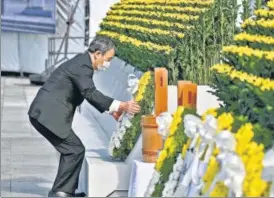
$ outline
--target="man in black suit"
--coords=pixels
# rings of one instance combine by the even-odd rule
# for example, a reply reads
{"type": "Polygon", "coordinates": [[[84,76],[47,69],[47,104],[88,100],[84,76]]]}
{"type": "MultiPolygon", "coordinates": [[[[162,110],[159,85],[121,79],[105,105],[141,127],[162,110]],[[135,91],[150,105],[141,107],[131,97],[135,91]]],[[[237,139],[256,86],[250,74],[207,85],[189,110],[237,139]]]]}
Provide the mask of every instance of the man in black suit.
{"type": "Polygon", "coordinates": [[[127,112],[133,114],[140,112],[140,106],[134,101],[121,102],[105,95],[96,89],[93,80],[94,71],[99,70],[104,70],[108,68],[111,60],[114,56],[115,52],[115,47],[111,40],[105,37],[96,37],[91,43],[87,52],[78,55],[59,66],[51,75],[45,83],[40,89],[31,105],[28,113],[30,118],[30,122],[35,128],[39,132],[53,145],[60,154],[60,159],[58,171],[53,187],[49,193],[49,197],[73,197],[78,186],[78,182],[80,171],[84,157],[85,149],[81,141],[73,131],[71,127],[76,107],[80,105],[85,99],[101,113],[106,112],[111,114],[117,112],[127,112]]]}

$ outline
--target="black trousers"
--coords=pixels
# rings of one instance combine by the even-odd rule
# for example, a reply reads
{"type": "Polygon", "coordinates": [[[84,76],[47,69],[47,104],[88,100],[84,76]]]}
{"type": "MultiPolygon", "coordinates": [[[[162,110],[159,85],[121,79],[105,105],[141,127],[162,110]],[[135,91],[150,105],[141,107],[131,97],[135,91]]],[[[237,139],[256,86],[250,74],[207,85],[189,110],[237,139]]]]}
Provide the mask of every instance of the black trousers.
{"type": "Polygon", "coordinates": [[[44,136],[55,148],[60,154],[60,159],[59,163],[58,172],[51,191],[60,191],[68,193],[74,194],[78,186],[79,176],[83,161],[85,153],[85,148],[81,141],[76,134],[72,130],[68,138],[62,139],[57,136],[45,127],[38,122],[37,120],[30,117],[30,121],[34,128],[44,136]]]}

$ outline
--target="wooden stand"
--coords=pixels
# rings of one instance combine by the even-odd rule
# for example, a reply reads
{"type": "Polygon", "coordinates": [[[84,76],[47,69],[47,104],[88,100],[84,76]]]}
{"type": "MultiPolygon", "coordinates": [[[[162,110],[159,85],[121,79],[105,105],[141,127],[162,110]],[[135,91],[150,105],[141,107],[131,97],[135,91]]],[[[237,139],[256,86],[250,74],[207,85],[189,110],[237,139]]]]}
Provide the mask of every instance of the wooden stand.
{"type": "Polygon", "coordinates": [[[158,157],[158,152],[161,148],[162,150],[163,144],[162,137],[157,133],[158,127],[156,121],[156,116],[152,115],[144,115],[146,116],[142,116],[141,127],[142,125],[142,136],[143,134],[142,143],[142,147],[143,158],[144,162],[151,163],[157,162],[156,161],[158,157]]]}
{"type": "Polygon", "coordinates": [[[156,117],[162,113],[163,112],[167,112],[168,110],[168,72],[166,68],[155,68],[154,74],[155,82],[155,107],[154,114],[156,115],[147,115],[142,117],[142,124],[141,122],[142,127],[143,143],[142,147],[143,158],[144,162],[153,163],[155,163],[158,157],[158,153],[163,147],[163,141],[162,137],[158,134],[158,127],[156,121],[156,117]]]}

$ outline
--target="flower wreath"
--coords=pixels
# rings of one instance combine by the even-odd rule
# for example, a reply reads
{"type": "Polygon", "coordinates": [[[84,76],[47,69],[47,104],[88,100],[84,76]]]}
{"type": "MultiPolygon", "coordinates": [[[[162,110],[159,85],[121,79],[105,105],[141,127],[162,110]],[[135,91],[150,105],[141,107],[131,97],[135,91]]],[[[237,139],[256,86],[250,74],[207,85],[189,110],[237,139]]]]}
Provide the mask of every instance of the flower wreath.
{"type": "Polygon", "coordinates": [[[133,148],[137,141],[141,133],[141,129],[140,122],[142,115],[150,114],[153,110],[154,98],[154,80],[152,72],[145,72],[143,76],[138,80],[136,76],[132,75],[133,74],[129,75],[128,83],[129,87],[128,90],[132,95],[136,102],[138,102],[141,107],[141,112],[133,116],[127,113],[123,113],[120,117],[117,124],[116,129],[113,133],[109,145],[109,154],[113,159],[120,160],[125,160],[133,148]]]}

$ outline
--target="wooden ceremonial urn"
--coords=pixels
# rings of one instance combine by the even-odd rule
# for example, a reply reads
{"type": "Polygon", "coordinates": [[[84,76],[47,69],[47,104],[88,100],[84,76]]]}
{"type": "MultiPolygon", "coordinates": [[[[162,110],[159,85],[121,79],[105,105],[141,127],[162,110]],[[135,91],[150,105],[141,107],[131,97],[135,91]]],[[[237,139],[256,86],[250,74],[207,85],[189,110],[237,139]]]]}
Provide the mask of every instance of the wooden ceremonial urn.
{"type": "Polygon", "coordinates": [[[163,141],[162,137],[158,134],[158,127],[156,121],[156,117],[162,113],[168,111],[168,72],[166,68],[155,68],[154,72],[155,84],[155,105],[154,109],[155,115],[144,115],[141,120],[143,141],[142,143],[143,149],[142,148],[143,157],[143,161],[149,163],[155,163],[158,157],[159,150],[160,151],[163,147],[163,141]]]}
{"type": "Polygon", "coordinates": [[[156,121],[156,116],[152,115],[144,115],[146,116],[142,116],[141,124],[142,128],[142,137],[143,135],[142,141],[142,145],[143,161],[149,163],[155,163],[158,157],[158,153],[160,149],[161,150],[163,146],[163,141],[161,136],[157,133],[158,127],[156,121]]]}
{"type": "Polygon", "coordinates": [[[187,108],[192,108],[196,109],[197,105],[197,84],[195,84],[190,81],[178,81],[177,89],[178,97],[178,106],[183,106],[187,108]]]}

